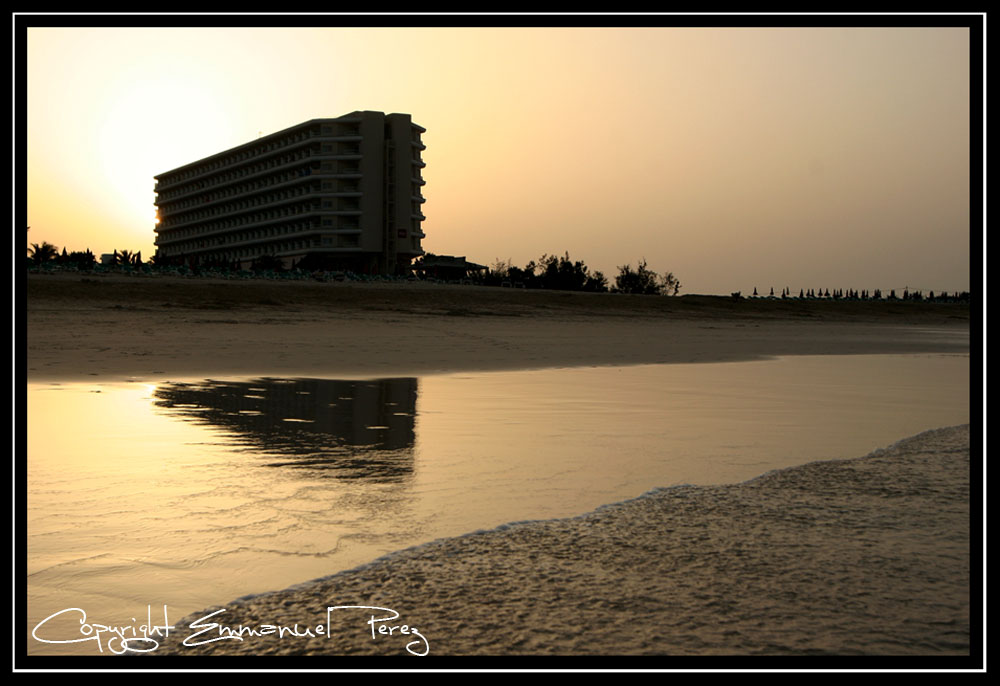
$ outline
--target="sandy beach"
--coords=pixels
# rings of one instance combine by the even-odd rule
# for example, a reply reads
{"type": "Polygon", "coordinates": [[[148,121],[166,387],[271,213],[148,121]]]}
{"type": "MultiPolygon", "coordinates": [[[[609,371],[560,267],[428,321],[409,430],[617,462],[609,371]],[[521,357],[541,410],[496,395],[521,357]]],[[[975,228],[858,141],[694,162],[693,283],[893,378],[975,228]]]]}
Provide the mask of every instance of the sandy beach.
{"type": "Polygon", "coordinates": [[[968,541],[969,427],[963,426],[927,432],[861,459],[827,461],[776,471],[739,485],[663,489],[574,518],[514,524],[411,548],[358,568],[278,592],[239,599],[181,619],[177,630],[149,655],[250,655],[505,656],[528,655],[743,656],[962,655],[969,651],[968,541]],[[244,634],[242,640],[218,638],[248,628],[258,632],[262,625],[280,626],[314,635],[244,634]],[[390,635],[380,627],[398,627],[390,635]],[[402,626],[418,631],[403,635],[402,626]]]}
{"type": "Polygon", "coordinates": [[[478,13],[406,13],[402,23],[383,10],[360,21],[261,21],[255,13],[182,13],[113,26],[50,12],[16,12],[18,94],[26,256],[14,276],[14,376],[26,376],[14,412],[14,671],[451,672],[977,672],[986,670],[986,329],[983,88],[985,17],[974,11],[840,16],[715,12],[693,20],[662,12],[516,13],[517,21],[477,22],[478,13]]]}
{"type": "Polygon", "coordinates": [[[251,375],[365,377],[459,371],[656,363],[737,361],[780,355],[822,355],[968,351],[969,305],[906,302],[757,300],[704,296],[662,297],[535,291],[426,283],[342,283],[247,281],[58,274],[29,276],[27,283],[27,373],[31,380],[155,380],[159,378],[251,375]]]}
{"type": "MultiPolygon", "coordinates": [[[[408,548],[360,567],[273,593],[238,599],[218,597],[219,605],[178,621],[185,628],[200,619],[213,637],[218,626],[312,626],[312,635],[182,643],[194,628],[160,641],[153,655],[445,656],[612,655],[969,655],[969,426],[927,432],[860,459],[806,464],[733,485],[666,488],[577,517],[517,523],[408,548]]],[[[653,297],[531,291],[424,283],[349,283],[234,281],[60,274],[29,276],[27,284],[27,369],[29,382],[147,381],[233,377],[375,378],[453,372],[755,360],[788,355],[968,354],[971,316],[968,304],[733,299],[707,296],[653,297]]]]}

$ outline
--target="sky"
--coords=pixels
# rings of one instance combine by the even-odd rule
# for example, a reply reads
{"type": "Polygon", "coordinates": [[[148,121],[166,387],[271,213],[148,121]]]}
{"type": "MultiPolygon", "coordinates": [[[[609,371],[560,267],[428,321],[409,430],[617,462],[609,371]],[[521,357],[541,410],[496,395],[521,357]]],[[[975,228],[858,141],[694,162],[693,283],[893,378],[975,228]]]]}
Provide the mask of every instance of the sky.
{"type": "Polygon", "coordinates": [[[719,294],[788,289],[970,290],[970,237],[983,229],[970,229],[970,35],[964,28],[691,28],[638,26],[631,28],[589,27],[313,28],[29,28],[27,32],[27,241],[101,253],[124,249],[154,254],[154,175],[308,120],[362,110],[409,113],[424,129],[424,250],[488,264],[509,260],[518,267],[545,254],[568,255],[613,279],[620,266],[645,260],[651,270],[675,273],[685,293],[719,294]]]}

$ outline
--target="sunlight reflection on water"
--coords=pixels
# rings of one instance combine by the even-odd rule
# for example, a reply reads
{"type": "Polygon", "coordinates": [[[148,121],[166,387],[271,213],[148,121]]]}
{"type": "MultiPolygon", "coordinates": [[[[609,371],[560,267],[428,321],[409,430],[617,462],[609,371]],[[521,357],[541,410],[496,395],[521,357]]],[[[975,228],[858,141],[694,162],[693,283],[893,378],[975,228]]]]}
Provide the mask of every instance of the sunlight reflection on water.
{"type": "MultiPolygon", "coordinates": [[[[28,630],[50,613],[72,606],[89,608],[94,621],[121,621],[166,603],[175,617],[243,595],[277,589],[354,566],[409,545],[514,521],[575,515],[667,485],[737,483],[774,469],[817,460],[859,456],[925,429],[969,422],[969,355],[792,357],[756,362],[478,373],[375,380],[267,379],[184,380],[154,384],[28,384],[28,630]]],[[[28,638],[31,653],[87,652],[88,646],[46,646],[28,638]]]]}

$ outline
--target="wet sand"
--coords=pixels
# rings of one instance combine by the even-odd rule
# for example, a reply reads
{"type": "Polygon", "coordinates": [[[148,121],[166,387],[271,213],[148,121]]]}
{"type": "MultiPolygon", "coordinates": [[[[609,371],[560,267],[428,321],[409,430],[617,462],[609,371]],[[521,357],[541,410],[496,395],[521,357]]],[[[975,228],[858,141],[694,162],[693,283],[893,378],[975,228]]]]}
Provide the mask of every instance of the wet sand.
{"type": "Polygon", "coordinates": [[[862,458],[817,462],[772,472],[741,484],[709,487],[683,486],[663,489],[574,518],[518,523],[413,547],[348,571],[277,592],[243,598],[179,619],[176,630],[149,655],[297,655],[460,656],[577,655],[742,656],[968,655],[970,638],[969,475],[969,426],[928,431],[862,458]],[[236,632],[271,625],[314,636],[243,634],[243,640],[221,639],[218,624],[236,632]],[[402,627],[389,634],[371,627],[402,627]]]}
{"type": "Polygon", "coordinates": [[[752,360],[775,355],[870,354],[928,352],[969,352],[969,305],[951,304],[733,299],[707,296],[662,297],[553,292],[422,283],[378,284],[248,281],[110,276],[60,275],[30,275],[27,281],[27,372],[32,380],[146,380],[182,376],[269,375],[349,378],[470,371],[601,365],[752,360]]]}
{"type": "MultiPolygon", "coordinates": [[[[516,524],[401,551],[363,567],[274,594],[226,604],[227,626],[329,622],[329,637],[266,637],[183,646],[175,635],[153,654],[400,655],[424,649],[418,639],[370,634],[369,610],[324,610],[341,605],[379,606],[401,613],[397,620],[374,623],[420,629],[431,655],[968,655],[968,534],[968,428],[921,436],[915,449],[849,462],[815,463],[732,486],[670,488],[573,519],[516,524]]],[[[868,302],[753,301],[697,296],[675,298],[562,293],[421,284],[283,283],[33,274],[27,284],[27,365],[29,380],[115,380],[240,375],[354,378],[474,370],[750,360],[769,356],[969,352],[969,305],[868,302]]]]}

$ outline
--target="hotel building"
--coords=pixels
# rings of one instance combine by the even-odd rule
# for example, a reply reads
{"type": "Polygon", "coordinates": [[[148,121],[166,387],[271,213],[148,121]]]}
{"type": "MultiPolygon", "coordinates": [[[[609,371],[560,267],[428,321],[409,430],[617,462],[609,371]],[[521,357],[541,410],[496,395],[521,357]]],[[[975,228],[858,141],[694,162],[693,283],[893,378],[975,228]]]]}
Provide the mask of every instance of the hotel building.
{"type": "Polygon", "coordinates": [[[358,111],[336,118],[313,119],[156,176],[157,224],[155,230],[158,262],[248,269],[260,258],[278,258],[288,267],[347,270],[370,274],[406,273],[412,259],[422,254],[422,180],[421,134],[426,130],[412,122],[409,114],[358,111]]]}

